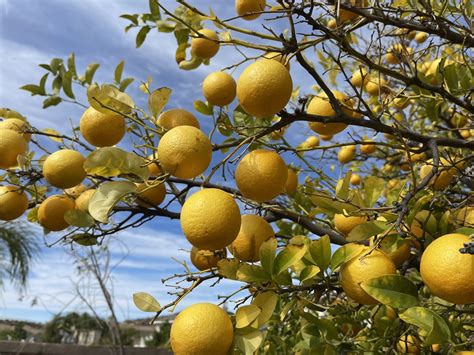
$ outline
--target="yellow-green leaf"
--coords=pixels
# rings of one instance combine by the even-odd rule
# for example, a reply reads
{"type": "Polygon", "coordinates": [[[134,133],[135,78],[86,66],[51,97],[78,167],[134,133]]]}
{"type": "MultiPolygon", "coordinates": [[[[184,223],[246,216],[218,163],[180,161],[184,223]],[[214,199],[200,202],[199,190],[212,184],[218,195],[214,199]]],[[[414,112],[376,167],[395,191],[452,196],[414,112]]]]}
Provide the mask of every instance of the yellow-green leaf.
{"type": "Polygon", "coordinates": [[[236,347],[243,353],[246,355],[253,355],[260,345],[263,339],[263,335],[259,330],[248,333],[242,334],[237,334],[234,339],[236,347]]]}
{"type": "Polygon", "coordinates": [[[273,271],[273,267],[275,256],[276,256],[277,242],[276,238],[271,238],[261,244],[260,251],[259,250],[261,264],[263,268],[267,273],[271,275],[273,271]]]}
{"type": "Polygon", "coordinates": [[[103,223],[108,223],[109,219],[109,213],[118,202],[125,196],[135,192],[137,188],[134,183],[127,181],[114,181],[103,183],[99,186],[94,194],[93,194],[89,203],[89,214],[96,220],[103,223]]]}
{"type": "Polygon", "coordinates": [[[72,241],[82,246],[89,246],[96,245],[97,243],[97,237],[87,233],[80,233],[82,234],[77,234],[71,237],[72,241]]]}
{"type": "Polygon", "coordinates": [[[259,315],[257,319],[257,326],[260,327],[267,323],[274,311],[278,301],[280,297],[275,293],[270,291],[266,291],[268,292],[259,293],[255,298],[252,303],[253,305],[257,306],[261,309],[261,313],[259,315]]]}
{"type": "Polygon", "coordinates": [[[83,228],[92,226],[95,223],[93,218],[87,213],[83,211],[76,209],[75,210],[67,211],[64,215],[64,220],[72,226],[80,227],[83,228]]]}
{"type": "Polygon", "coordinates": [[[241,263],[236,274],[238,280],[250,283],[256,282],[260,282],[269,281],[271,277],[261,266],[257,265],[252,265],[244,263],[241,263]]]}
{"type": "Polygon", "coordinates": [[[325,235],[319,239],[312,242],[309,247],[309,251],[312,259],[321,270],[325,270],[329,266],[331,259],[331,248],[329,236],[325,235]]]}
{"type": "Polygon", "coordinates": [[[50,128],[46,128],[42,130],[42,132],[48,134],[48,137],[52,140],[56,142],[62,143],[63,142],[63,138],[60,137],[61,134],[57,131],[53,129],[50,128]]]}
{"type": "Polygon", "coordinates": [[[246,327],[252,323],[260,314],[261,310],[258,306],[254,305],[250,304],[252,305],[247,305],[239,307],[236,312],[235,316],[236,322],[236,328],[242,328],[246,327]]]}
{"type": "Polygon", "coordinates": [[[235,280],[237,280],[237,272],[239,268],[240,263],[238,259],[220,259],[217,264],[218,270],[220,275],[228,279],[235,280]]]}
{"type": "Polygon", "coordinates": [[[313,278],[321,271],[320,268],[314,265],[310,265],[306,267],[300,272],[299,278],[302,283],[313,278]]]}
{"type": "Polygon", "coordinates": [[[380,221],[374,220],[376,221],[371,221],[358,225],[354,228],[350,232],[347,237],[347,240],[351,242],[365,240],[373,236],[384,232],[390,228],[390,224],[384,221],[380,221]]]}
{"type": "Polygon", "coordinates": [[[406,308],[416,306],[418,303],[418,293],[416,285],[407,278],[401,275],[386,275],[379,277],[373,278],[360,284],[362,289],[375,299],[383,304],[396,308],[406,308]]]}
{"type": "Polygon", "coordinates": [[[167,103],[171,95],[172,91],[171,89],[166,87],[162,87],[152,92],[149,97],[148,102],[148,106],[150,114],[155,118],[160,114],[167,103]]]}
{"type": "Polygon", "coordinates": [[[308,245],[304,244],[300,245],[292,244],[288,244],[276,257],[274,263],[274,275],[278,275],[281,272],[288,269],[300,260],[305,254],[308,249],[308,245]]]}
{"type": "Polygon", "coordinates": [[[420,335],[425,336],[424,344],[429,345],[437,343],[442,344],[450,341],[451,335],[449,327],[441,316],[428,308],[420,307],[411,307],[398,316],[405,322],[414,325],[420,328],[420,335]]]}
{"type": "Polygon", "coordinates": [[[363,246],[351,243],[342,246],[336,250],[332,257],[331,262],[331,268],[334,272],[339,266],[355,257],[361,252],[362,247],[363,246]]]}
{"type": "Polygon", "coordinates": [[[143,292],[138,292],[140,293],[134,293],[133,296],[133,301],[136,307],[142,311],[147,312],[159,312],[161,309],[160,303],[151,295],[147,293],[143,292]]]}
{"type": "Polygon", "coordinates": [[[103,113],[107,113],[112,112],[126,115],[130,113],[135,106],[135,105],[131,97],[124,93],[120,91],[114,86],[105,84],[101,86],[94,84],[89,86],[87,93],[89,104],[97,110],[103,113]]]}

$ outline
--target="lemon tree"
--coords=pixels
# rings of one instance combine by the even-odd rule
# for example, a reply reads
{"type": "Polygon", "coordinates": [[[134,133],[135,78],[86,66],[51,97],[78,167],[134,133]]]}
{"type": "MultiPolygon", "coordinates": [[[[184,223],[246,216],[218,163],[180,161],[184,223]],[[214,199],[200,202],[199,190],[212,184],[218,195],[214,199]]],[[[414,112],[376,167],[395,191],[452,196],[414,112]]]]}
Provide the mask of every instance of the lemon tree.
{"type": "Polygon", "coordinates": [[[174,300],[164,306],[145,289],[132,291],[136,307],[159,318],[164,311],[173,311],[192,291],[224,282],[236,284],[236,291],[211,303],[200,303],[186,307],[177,317],[171,329],[171,349],[177,354],[215,354],[466,353],[474,348],[474,202],[472,192],[474,185],[473,34],[467,24],[472,22],[473,8],[470,1],[352,0],[346,2],[238,0],[231,4],[150,1],[147,13],[122,15],[127,36],[135,35],[137,46],[172,35],[176,43],[176,66],[199,79],[193,98],[184,98],[149,78],[123,77],[125,62],[120,62],[108,82],[97,82],[95,74],[100,65],[93,62],[81,71],[72,55],[40,64],[46,72],[38,84],[27,84],[21,88],[44,99],[42,107],[77,104],[83,108],[71,127],[60,132],[32,127],[25,116],[9,108],[0,109],[0,221],[24,218],[43,227],[45,233],[60,233],[62,242],[91,247],[120,230],[139,227],[159,218],[180,220],[183,238],[189,242],[189,258],[182,261],[183,271],[163,281],[173,289],[174,300]],[[235,306],[226,312],[220,306],[226,301],[235,306]],[[131,96],[129,88],[135,84],[141,91],[131,96]]]}

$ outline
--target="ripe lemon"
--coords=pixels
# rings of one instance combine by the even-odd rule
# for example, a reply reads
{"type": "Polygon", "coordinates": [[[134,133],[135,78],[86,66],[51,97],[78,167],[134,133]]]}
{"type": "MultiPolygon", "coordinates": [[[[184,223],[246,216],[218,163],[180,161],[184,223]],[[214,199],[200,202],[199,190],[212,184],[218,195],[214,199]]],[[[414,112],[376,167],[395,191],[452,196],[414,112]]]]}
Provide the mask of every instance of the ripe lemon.
{"type": "Polygon", "coordinates": [[[202,29],[197,32],[205,37],[196,37],[191,40],[191,51],[194,56],[199,58],[206,59],[211,58],[216,55],[219,50],[220,46],[218,42],[218,37],[216,32],[210,29],[202,29]]]}
{"type": "Polygon", "coordinates": [[[360,185],[361,183],[361,177],[357,174],[352,174],[350,178],[350,183],[355,186],[360,185]]]}
{"type": "Polygon", "coordinates": [[[234,240],[229,248],[230,252],[237,258],[242,261],[251,262],[255,262],[260,260],[259,251],[263,242],[274,237],[274,231],[268,222],[260,216],[254,215],[242,215],[240,230],[235,240],[234,240]]]}
{"type": "Polygon", "coordinates": [[[368,81],[365,86],[365,90],[370,94],[368,95],[377,96],[384,93],[388,93],[390,90],[388,87],[388,83],[384,78],[380,77],[376,76],[378,77],[369,77],[368,81]]]}
{"type": "Polygon", "coordinates": [[[225,249],[217,251],[202,250],[195,247],[192,247],[190,254],[190,259],[193,265],[199,270],[207,270],[211,268],[216,267],[219,260],[223,259],[226,255],[226,251],[225,249]]]}
{"type": "Polygon", "coordinates": [[[290,64],[286,56],[279,52],[267,52],[263,57],[263,58],[275,60],[279,62],[284,65],[289,71],[290,67],[290,64]]]}
{"type": "Polygon", "coordinates": [[[307,149],[316,147],[320,145],[320,141],[318,137],[316,136],[310,136],[302,143],[301,148],[307,149]]]}
{"type": "MultiPolygon", "coordinates": [[[[373,154],[376,150],[376,145],[374,144],[362,144],[360,149],[362,154],[367,154],[365,155],[373,154]]],[[[367,139],[366,138],[365,142],[373,142],[373,140],[367,139]]]]}
{"type": "Polygon", "coordinates": [[[43,165],[43,174],[45,179],[53,186],[64,189],[74,187],[83,181],[86,176],[86,173],[83,167],[85,159],[80,153],[74,150],[67,149],[63,149],[53,153],[46,158],[43,165]]]}
{"type": "Polygon", "coordinates": [[[365,68],[358,68],[353,74],[351,79],[351,83],[356,87],[362,87],[366,85],[368,81],[368,74],[365,68]]]}
{"type": "Polygon", "coordinates": [[[469,243],[471,240],[468,236],[461,234],[448,234],[434,240],[424,251],[421,258],[420,269],[421,276],[423,281],[433,294],[449,302],[457,304],[465,304],[474,302],[474,255],[460,253],[459,249],[463,248],[465,243],[469,243]]]}
{"type": "MultiPolygon", "coordinates": [[[[312,98],[307,108],[307,113],[309,114],[326,117],[332,117],[336,115],[336,113],[331,104],[326,94],[322,93],[312,98]]],[[[327,123],[327,124],[319,122],[308,122],[309,127],[315,132],[324,135],[334,135],[344,130],[348,126],[344,123],[327,123]]],[[[354,102],[343,93],[334,90],[332,93],[339,102],[342,108],[342,111],[348,115],[352,116],[354,112],[352,109],[354,102]]]]}
{"type": "Polygon", "coordinates": [[[358,225],[365,223],[367,221],[367,217],[365,216],[347,216],[347,217],[342,214],[335,214],[334,217],[334,224],[336,229],[340,232],[345,235],[349,234],[352,230],[354,228],[358,225]]]}
{"type": "MultiPolygon", "coordinates": [[[[342,23],[352,20],[358,17],[359,15],[351,11],[342,9],[339,9],[339,21],[342,23]]],[[[365,0],[361,3],[361,1],[357,0],[350,0],[349,3],[350,5],[365,8],[363,7],[367,7],[368,3],[368,2],[369,1],[365,0]]]]}
{"type": "Polygon", "coordinates": [[[226,355],[230,349],[233,341],[233,326],[230,318],[226,312],[217,306],[209,303],[195,304],[181,311],[172,324],[170,335],[171,347],[175,355],[226,355]]]}
{"type": "Polygon", "coordinates": [[[333,135],[332,134],[328,134],[328,135],[321,134],[320,136],[321,140],[326,141],[330,141],[333,137],[333,135]]]}
{"type": "Polygon", "coordinates": [[[31,133],[21,133],[27,130],[31,130],[31,126],[25,121],[21,119],[15,118],[10,118],[0,122],[0,130],[5,129],[7,129],[15,131],[22,134],[23,139],[27,142],[29,142],[31,138],[31,133]]]}
{"type": "Polygon", "coordinates": [[[288,170],[284,161],[276,152],[263,149],[259,149],[251,152],[244,156],[238,165],[235,172],[235,178],[237,186],[244,197],[259,202],[263,202],[268,201],[274,198],[284,191],[288,176],[288,170]]]}
{"type": "Polygon", "coordinates": [[[86,186],[82,184],[79,184],[75,186],[64,190],[65,193],[70,196],[74,198],[76,198],[82,193],[87,190],[87,188],[86,186]]]}
{"type": "Polygon", "coordinates": [[[225,106],[231,103],[235,99],[236,93],[236,83],[232,76],[227,73],[220,71],[209,74],[204,80],[202,88],[203,94],[206,99],[210,104],[218,106],[225,106]]]}
{"type": "Polygon", "coordinates": [[[82,135],[87,142],[94,146],[99,147],[113,146],[120,142],[123,137],[124,137],[126,130],[125,120],[123,116],[110,111],[103,113],[96,110],[92,107],[88,107],[84,112],[80,120],[80,130],[82,135]]]}
{"type": "Polygon", "coordinates": [[[90,189],[85,191],[78,196],[75,201],[76,209],[80,210],[84,212],[88,212],[89,203],[91,198],[95,192],[97,190],[95,189],[90,189]]]}
{"type": "Polygon", "coordinates": [[[298,187],[298,178],[297,173],[294,169],[290,168],[288,170],[288,177],[285,186],[285,193],[289,195],[291,195],[296,192],[296,191],[298,187]]]}
{"type": "Polygon", "coordinates": [[[415,336],[407,334],[401,336],[397,344],[397,351],[403,354],[419,354],[420,352],[420,344],[419,340],[415,336]]]}
{"type": "Polygon", "coordinates": [[[225,248],[228,245],[236,238],[239,232],[241,223],[241,217],[239,207],[230,194],[221,190],[212,188],[198,191],[189,197],[185,202],[181,211],[181,218],[180,222],[184,234],[190,243],[194,246],[200,249],[211,250],[217,250],[225,248]]]}
{"type": "Polygon", "coordinates": [[[235,8],[236,12],[242,19],[247,20],[253,20],[259,17],[261,12],[265,10],[266,0],[235,0],[235,8]]]}
{"type": "Polygon", "coordinates": [[[198,121],[194,115],[190,112],[186,110],[182,109],[170,109],[160,114],[158,118],[158,125],[163,128],[167,130],[171,130],[171,129],[176,127],[185,125],[189,126],[193,126],[199,129],[200,125],[198,121]]]}
{"type": "Polygon", "coordinates": [[[151,181],[150,184],[142,183],[137,186],[137,197],[136,201],[139,206],[146,207],[157,207],[163,202],[166,195],[166,190],[164,182],[160,182],[156,181],[156,182],[151,181]]]}
{"type": "Polygon", "coordinates": [[[8,221],[13,220],[19,217],[27,210],[28,206],[28,199],[26,193],[16,186],[0,186],[0,220],[8,221]]]}
{"type": "Polygon", "coordinates": [[[401,266],[406,261],[410,258],[411,254],[410,255],[411,245],[411,241],[407,239],[404,240],[395,244],[395,240],[389,235],[382,240],[380,244],[380,248],[394,263],[397,268],[401,266]]]}
{"type": "Polygon", "coordinates": [[[392,260],[381,251],[377,250],[372,251],[369,255],[364,255],[371,249],[367,247],[363,247],[357,256],[347,262],[341,267],[340,274],[341,285],[345,293],[352,299],[361,304],[376,304],[378,302],[370,296],[361,288],[360,284],[373,278],[396,273],[396,268],[392,260]]]}
{"type": "Polygon", "coordinates": [[[340,163],[344,164],[348,163],[354,159],[356,154],[356,147],[354,146],[343,146],[345,147],[341,147],[338,153],[338,159],[340,163]]]}
{"type": "Polygon", "coordinates": [[[426,210],[421,210],[423,211],[418,212],[412,222],[410,226],[410,231],[415,237],[420,238],[424,237],[429,236],[437,232],[437,226],[438,224],[436,219],[430,211],[426,210]]]}
{"type": "Polygon", "coordinates": [[[59,231],[63,230],[70,225],[65,221],[64,216],[66,212],[75,209],[75,203],[73,199],[65,195],[54,195],[49,197],[40,204],[38,211],[38,219],[40,224],[45,228],[50,231],[59,231]]]}
{"type": "MultiPolygon", "coordinates": [[[[456,172],[456,169],[445,159],[440,157],[437,174],[430,181],[430,185],[432,185],[435,190],[442,190],[446,188],[450,184],[452,179],[456,172]]],[[[433,168],[433,159],[429,159],[420,169],[420,179],[424,179],[428,174],[430,174],[433,168]]]]}
{"type": "Polygon", "coordinates": [[[0,129],[0,169],[7,169],[18,165],[17,159],[18,155],[22,155],[27,151],[28,145],[24,139],[21,134],[13,130],[7,129],[0,129]]]}
{"type": "Polygon", "coordinates": [[[153,154],[152,154],[147,158],[149,159],[144,159],[144,165],[146,165],[150,173],[150,177],[158,177],[164,174],[163,170],[159,164],[156,160],[156,155],[155,158],[153,154]]]}
{"type": "Polygon", "coordinates": [[[429,34],[425,32],[417,32],[414,39],[415,39],[416,42],[421,44],[422,43],[426,41],[429,36],[429,34]]]}
{"type": "Polygon", "coordinates": [[[243,71],[238,80],[237,85],[237,97],[240,104],[247,113],[258,118],[272,117],[283,109],[291,98],[293,87],[291,76],[285,66],[276,60],[260,59],[251,64],[243,71]]]}
{"type": "Polygon", "coordinates": [[[181,178],[193,178],[204,172],[210,164],[212,156],[212,145],[209,139],[202,131],[195,127],[191,126],[178,126],[164,134],[159,143],[157,150],[157,155],[163,169],[172,175],[181,178]]]}
{"type": "Polygon", "coordinates": [[[327,23],[327,27],[331,29],[336,29],[337,27],[337,23],[336,19],[330,19],[327,23]]]}

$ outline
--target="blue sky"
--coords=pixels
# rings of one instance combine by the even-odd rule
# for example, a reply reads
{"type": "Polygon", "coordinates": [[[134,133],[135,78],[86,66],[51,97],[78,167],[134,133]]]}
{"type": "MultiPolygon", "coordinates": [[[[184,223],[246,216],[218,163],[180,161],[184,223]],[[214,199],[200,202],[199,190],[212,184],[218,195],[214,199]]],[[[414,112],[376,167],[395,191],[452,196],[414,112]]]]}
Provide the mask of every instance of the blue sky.
{"type": "MultiPolygon", "coordinates": [[[[147,11],[148,1],[144,0],[123,1],[109,0],[44,0],[40,1],[24,0],[0,0],[0,107],[8,107],[23,113],[37,129],[51,128],[61,131],[65,130],[65,122],[70,119],[77,124],[83,109],[73,105],[63,104],[43,110],[41,97],[31,97],[27,92],[17,89],[22,85],[38,82],[44,71],[36,65],[49,62],[53,57],[66,58],[70,52],[75,52],[77,69],[82,73],[89,62],[98,62],[101,66],[94,79],[100,82],[112,80],[114,68],[122,60],[126,61],[123,77],[132,76],[137,79],[129,91],[139,106],[144,107],[146,98],[138,89],[139,82],[150,75],[154,78],[153,87],[167,86],[173,89],[172,99],[167,108],[178,107],[192,109],[193,100],[202,99],[200,84],[207,74],[229,65],[229,56],[236,53],[231,47],[223,48],[209,66],[190,72],[180,71],[174,61],[175,43],[174,37],[152,31],[144,45],[136,50],[134,33],[125,34],[123,28],[128,22],[118,18],[122,13],[139,13],[147,11]]],[[[119,319],[142,317],[146,314],[136,310],[131,301],[133,292],[144,291],[153,294],[163,304],[171,300],[160,280],[181,269],[170,257],[186,260],[190,246],[182,235],[178,222],[160,218],[139,229],[118,234],[110,242],[113,263],[125,258],[113,271],[114,291],[119,319]]],[[[57,246],[50,248],[44,246],[30,278],[27,293],[20,295],[10,284],[5,285],[0,300],[0,318],[13,318],[37,321],[47,321],[54,314],[61,311],[85,311],[85,306],[74,297],[74,284],[78,278],[67,247],[57,246]]],[[[227,282],[215,288],[202,287],[187,298],[183,305],[203,301],[216,302],[216,294],[226,294],[240,285],[227,282]]],[[[285,136],[292,142],[302,142],[308,135],[308,128],[302,123],[293,126],[285,136]]],[[[310,78],[294,65],[291,74],[304,87],[310,87],[310,78]]],[[[223,17],[231,17],[233,13],[233,2],[229,4],[214,6],[214,11],[223,17]]],[[[208,132],[211,126],[210,118],[201,116],[194,112],[199,118],[203,129],[208,132]]],[[[94,293],[94,302],[99,311],[104,311],[104,302],[94,293]]],[[[34,232],[41,241],[43,232],[34,227],[34,232]]],[[[288,163],[292,160],[290,156],[284,156],[288,163]]],[[[254,23],[246,23],[246,26],[259,26],[254,23]]],[[[47,241],[51,241],[55,236],[47,236],[47,241]]],[[[124,141],[125,146],[130,142],[124,141]]]]}

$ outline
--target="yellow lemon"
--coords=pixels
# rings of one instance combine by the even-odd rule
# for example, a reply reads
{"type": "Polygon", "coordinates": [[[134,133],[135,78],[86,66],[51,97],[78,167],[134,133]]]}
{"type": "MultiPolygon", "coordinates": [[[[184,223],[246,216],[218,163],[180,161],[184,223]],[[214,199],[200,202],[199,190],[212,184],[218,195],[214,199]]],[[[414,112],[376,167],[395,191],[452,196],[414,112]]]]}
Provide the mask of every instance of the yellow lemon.
{"type": "Polygon", "coordinates": [[[296,191],[298,187],[298,178],[297,173],[294,169],[290,168],[288,170],[288,176],[287,181],[285,185],[285,190],[286,194],[290,195],[296,192],[296,191]]]}
{"type": "MultiPolygon", "coordinates": [[[[352,20],[358,17],[359,15],[351,11],[342,9],[339,9],[339,21],[342,23],[352,20]]],[[[358,0],[349,0],[349,4],[353,6],[365,8],[363,7],[367,7],[369,1],[365,0],[362,1],[358,0]]]]}
{"type": "Polygon", "coordinates": [[[191,41],[191,51],[194,56],[199,58],[206,59],[211,58],[215,56],[219,50],[220,46],[218,40],[219,40],[216,32],[210,29],[202,29],[197,32],[204,37],[194,37],[191,41]]]}
{"type": "Polygon", "coordinates": [[[82,193],[87,190],[87,188],[86,186],[82,184],[79,184],[75,186],[64,190],[65,193],[70,196],[76,198],[82,193]]]}
{"type": "Polygon", "coordinates": [[[27,151],[28,147],[27,143],[20,133],[14,130],[6,129],[0,129],[0,169],[6,169],[14,167],[18,165],[17,158],[18,156],[23,154],[27,151]]]}
{"type": "Polygon", "coordinates": [[[239,232],[241,223],[241,217],[239,207],[230,194],[221,190],[212,188],[198,191],[189,197],[185,202],[182,208],[180,221],[183,232],[186,237],[191,244],[199,249],[212,250],[217,250],[225,248],[228,245],[236,238],[239,232]]]}
{"type": "Polygon", "coordinates": [[[0,220],[6,221],[10,221],[15,219],[21,216],[28,208],[28,199],[26,193],[22,191],[20,187],[14,186],[0,186],[0,220]]]}
{"type": "MultiPolygon", "coordinates": [[[[430,185],[432,185],[435,190],[442,190],[446,188],[450,183],[455,174],[456,170],[449,161],[440,157],[437,174],[430,180],[430,185]]],[[[424,179],[428,174],[430,174],[433,168],[433,159],[429,159],[420,169],[420,179],[424,179]]]]}
{"type": "Polygon", "coordinates": [[[164,182],[150,181],[149,184],[145,183],[142,183],[137,186],[137,197],[136,201],[139,206],[146,207],[156,207],[160,205],[164,201],[166,194],[166,190],[164,182]]]}
{"type": "Polygon", "coordinates": [[[368,74],[365,68],[358,68],[353,74],[351,78],[351,83],[356,87],[363,87],[367,84],[368,80],[368,74]]]}
{"type": "Polygon", "coordinates": [[[240,16],[245,20],[253,20],[259,17],[265,9],[266,4],[266,0],[235,0],[235,7],[236,13],[240,16]]]}
{"type": "Polygon", "coordinates": [[[190,112],[186,110],[182,109],[172,109],[162,112],[159,117],[157,122],[159,126],[167,130],[171,130],[173,128],[184,125],[191,126],[198,128],[200,128],[200,124],[194,115],[190,112]]]}
{"type": "Polygon", "coordinates": [[[279,62],[284,65],[289,71],[290,67],[290,64],[287,58],[287,56],[279,52],[268,52],[262,57],[269,59],[275,60],[279,62]]]}
{"type": "Polygon", "coordinates": [[[157,150],[157,155],[163,169],[172,175],[181,178],[193,178],[203,173],[210,164],[212,156],[212,145],[209,139],[202,131],[195,127],[191,126],[178,126],[164,134],[159,143],[157,150]]]}
{"type": "Polygon", "coordinates": [[[216,267],[219,260],[224,259],[226,255],[226,249],[215,251],[202,250],[195,247],[192,247],[190,254],[190,259],[193,265],[199,270],[207,270],[216,267]]]}
{"type": "Polygon", "coordinates": [[[362,184],[361,183],[361,177],[357,174],[355,174],[353,173],[350,178],[350,183],[355,186],[362,184]]]}
{"type": "Polygon", "coordinates": [[[402,335],[399,340],[397,344],[397,351],[403,354],[419,354],[420,352],[420,344],[418,338],[412,335],[402,335]]]}
{"type": "Polygon", "coordinates": [[[64,216],[67,211],[75,210],[75,203],[73,199],[65,195],[54,195],[49,197],[40,204],[38,211],[38,219],[40,224],[45,228],[50,231],[59,231],[63,230],[70,225],[65,221],[64,216]]]}
{"type": "Polygon", "coordinates": [[[334,217],[334,224],[336,229],[340,232],[345,235],[349,234],[352,230],[354,228],[358,225],[365,223],[367,221],[367,217],[365,216],[347,216],[347,217],[342,214],[335,214],[334,217]]]}
{"type": "Polygon", "coordinates": [[[258,149],[249,153],[241,160],[236,169],[235,174],[235,178],[237,186],[244,197],[259,202],[263,202],[268,201],[274,198],[284,191],[288,176],[288,169],[284,161],[276,152],[263,149],[258,149]]]}
{"type": "MultiPolygon", "coordinates": [[[[373,154],[376,150],[376,144],[362,144],[360,149],[362,154],[364,154],[368,155],[373,154]]],[[[373,142],[373,140],[367,139],[363,140],[366,142],[373,142]]]]}
{"type": "Polygon", "coordinates": [[[84,212],[88,212],[89,202],[96,190],[97,189],[89,189],[80,194],[75,200],[76,208],[84,212]]]}
{"type": "Polygon", "coordinates": [[[31,133],[24,133],[25,131],[30,130],[31,130],[31,126],[28,123],[28,122],[18,118],[10,118],[0,122],[0,130],[5,129],[7,129],[15,131],[22,134],[23,139],[27,142],[29,142],[31,138],[31,133]]]}
{"type": "Polygon", "coordinates": [[[94,146],[99,147],[113,146],[120,142],[124,136],[126,131],[125,118],[120,115],[110,111],[103,113],[96,110],[92,107],[88,107],[83,114],[80,121],[80,130],[82,135],[87,142],[94,146]]]}
{"type": "Polygon", "coordinates": [[[227,73],[220,71],[209,74],[204,80],[202,88],[203,94],[206,99],[210,104],[218,106],[225,106],[231,103],[235,99],[236,93],[236,83],[232,76],[227,73]]]}
{"type": "Polygon", "coordinates": [[[338,153],[338,159],[340,163],[344,164],[348,163],[354,159],[356,154],[356,147],[354,146],[343,146],[345,147],[341,147],[338,153]]]}
{"type": "Polygon", "coordinates": [[[86,176],[86,173],[83,166],[85,159],[80,153],[74,150],[67,149],[63,149],[53,153],[46,158],[43,165],[43,174],[45,179],[53,186],[64,189],[74,187],[83,181],[86,176]]]}
{"type": "Polygon", "coordinates": [[[272,117],[283,109],[290,100],[293,88],[291,76],[285,66],[276,60],[260,59],[251,64],[243,71],[238,80],[237,85],[237,97],[240,104],[247,113],[258,118],[272,117]]]}

